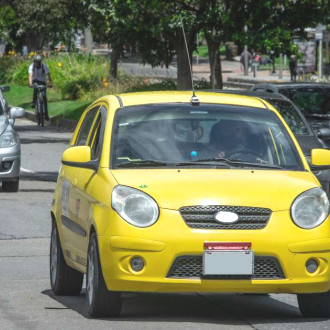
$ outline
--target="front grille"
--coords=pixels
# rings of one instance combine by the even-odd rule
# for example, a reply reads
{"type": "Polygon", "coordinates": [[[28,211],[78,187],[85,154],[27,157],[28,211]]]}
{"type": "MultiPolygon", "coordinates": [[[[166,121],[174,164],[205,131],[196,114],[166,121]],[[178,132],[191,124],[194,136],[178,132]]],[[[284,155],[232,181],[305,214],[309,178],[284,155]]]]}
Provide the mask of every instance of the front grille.
{"type": "Polygon", "coordinates": [[[261,229],[265,227],[272,213],[270,209],[253,207],[235,206],[189,206],[185,207],[181,207],[179,211],[184,221],[190,228],[203,229],[221,229],[242,230],[261,229]],[[215,220],[215,215],[220,211],[224,211],[236,213],[238,216],[238,222],[228,224],[220,223],[215,220]]]}
{"type": "MultiPolygon", "coordinates": [[[[239,276],[231,275],[208,276],[204,278],[212,279],[278,279],[285,279],[284,274],[280,265],[277,259],[273,257],[265,256],[255,256],[254,261],[254,274],[251,276],[239,276]]],[[[203,265],[203,260],[202,256],[181,256],[176,259],[172,265],[170,270],[167,276],[169,278],[177,278],[181,279],[185,278],[203,278],[203,273],[202,275],[203,265]]]]}

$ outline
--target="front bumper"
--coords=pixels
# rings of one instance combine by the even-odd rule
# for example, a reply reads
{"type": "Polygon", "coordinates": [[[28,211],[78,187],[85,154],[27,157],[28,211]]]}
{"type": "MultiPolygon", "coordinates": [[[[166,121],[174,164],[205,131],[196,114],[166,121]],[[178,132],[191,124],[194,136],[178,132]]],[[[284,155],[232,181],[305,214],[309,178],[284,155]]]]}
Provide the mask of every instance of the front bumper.
{"type": "Polygon", "coordinates": [[[108,228],[98,237],[101,263],[104,277],[108,289],[118,291],[186,292],[235,292],[258,293],[301,293],[324,292],[330,290],[330,272],[329,265],[330,259],[329,218],[320,226],[312,230],[303,230],[294,225],[290,219],[289,211],[274,212],[265,228],[260,230],[215,230],[191,229],[186,225],[177,211],[167,210],[162,210],[159,221],[151,227],[142,229],[131,226],[121,219],[116,213],[112,212],[108,228]],[[262,279],[258,278],[240,279],[207,278],[191,276],[184,278],[177,278],[169,277],[170,271],[177,258],[188,256],[202,258],[204,247],[204,242],[252,242],[251,249],[257,257],[263,257],[272,258],[278,262],[283,273],[283,278],[272,278],[262,279]],[[138,272],[133,271],[130,265],[130,260],[137,256],[143,258],[145,266],[142,271],[138,272]],[[311,258],[315,259],[319,266],[316,272],[311,274],[306,271],[306,261],[311,258]]]}
{"type": "Polygon", "coordinates": [[[20,146],[19,144],[15,145],[16,146],[5,148],[0,148],[0,181],[10,181],[19,177],[20,169],[20,146]],[[9,165],[9,168],[5,167],[5,164],[9,165]]]}

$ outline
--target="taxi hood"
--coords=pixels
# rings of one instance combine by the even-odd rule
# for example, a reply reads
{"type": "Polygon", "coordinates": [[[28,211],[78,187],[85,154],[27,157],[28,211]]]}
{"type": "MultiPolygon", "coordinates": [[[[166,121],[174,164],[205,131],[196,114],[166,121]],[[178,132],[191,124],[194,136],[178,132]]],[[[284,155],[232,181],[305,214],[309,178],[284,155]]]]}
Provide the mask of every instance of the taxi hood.
{"type": "Polygon", "coordinates": [[[171,209],[176,210],[183,206],[206,205],[225,205],[259,207],[268,208],[274,211],[286,210],[290,209],[292,203],[297,196],[304,191],[319,186],[318,182],[312,173],[307,171],[303,172],[296,171],[236,169],[179,169],[148,169],[128,170],[112,170],[111,172],[119,184],[129,186],[141,190],[153,197],[158,204],[160,208],[171,209]]]}

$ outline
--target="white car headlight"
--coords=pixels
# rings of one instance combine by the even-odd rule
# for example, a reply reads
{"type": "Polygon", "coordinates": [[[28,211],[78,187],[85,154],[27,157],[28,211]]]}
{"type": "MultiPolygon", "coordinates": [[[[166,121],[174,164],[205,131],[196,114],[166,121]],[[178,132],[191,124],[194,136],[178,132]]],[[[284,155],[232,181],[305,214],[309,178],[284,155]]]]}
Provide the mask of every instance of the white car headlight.
{"type": "Polygon", "coordinates": [[[291,207],[291,215],[292,219],[296,225],[300,227],[305,229],[309,229],[314,228],[321,224],[327,217],[329,213],[329,201],[327,195],[323,189],[318,187],[306,191],[299,195],[294,201],[291,207]]]}
{"type": "Polygon", "coordinates": [[[17,144],[17,139],[15,135],[11,132],[6,132],[0,136],[0,148],[9,147],[13,146],[17,144]]]}
{"type": "Polygon", "coordinates": [[[159,211],[157,203],[147,194],[139,190],[125,186],[117,185],[113,190],[111,200],[111,204],[114,210],[125,220],[129,223],[135,226],[140,227],[146,227],[150,226],[156,222],[159,215],[159,211]]]}

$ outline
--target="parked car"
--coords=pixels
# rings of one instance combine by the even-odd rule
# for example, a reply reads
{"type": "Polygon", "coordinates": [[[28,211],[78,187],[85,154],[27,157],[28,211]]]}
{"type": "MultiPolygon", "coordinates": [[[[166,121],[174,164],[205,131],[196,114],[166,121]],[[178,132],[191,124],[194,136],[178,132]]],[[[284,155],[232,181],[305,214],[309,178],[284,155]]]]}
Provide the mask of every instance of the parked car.
{"type": "MultiPolygon", "coordinates": [[[[310,124],[313,129],[317,130],[321,128],[330,128],[330,84],[320,83],[280,83],[278,84],[256,84],[250,89],[253,91],[273,92],[283,94],[294,102],[302,112],[310,124]]],[[[323,138],[327,148],[330,148],[330,136],[324,137],[323,138]]]]}
{"type": "Polygon", "coordinates": [[[13,127],[15,118],[24,116],[24,109],[17,107],[9,107],[7,102],[3,96],[2,92],[9,91],[9,86],[1,86],[0,89],[0,180],[2,183],[2,191],[11,192],[17,192],[19,187],[20,160],[21,154],[20,142],[18,134],[15,131],[13,127]]]}
{"type": "MultiPolygon", "coordinates": [[[[84,272],[86,274],[86,297],[89,314],[94,317],[117,316],[121,309],[121,292],[194,292],[297,293],[301,314],[312,317],[330,317],[330,272],[329,199],[312,172],[296,139],[276,110],[267,101],[249,96],[199,92],[193,98],[190,92],[171,92],[137,93],[107,96],[97,100],[85,110],[74,133],[69,147],[63,154],[51,212],[50,279],[52,291],[57,295],[72,295],[81,293],[84,272]]],[[[330,168],[330,150],[313,149],[311,153],[311,165],[330,168]]]]}
{"type": "MultiPolygon", "coordinates": [[[[310,164],[311,150],[317,148],[326,148],[325,143],[319,138],[330,138],[330,128],[319,128],[317,131],[317,135],[312,129],[302,113],[293,102],[282,94],[255,91],[231,90],[218,90],[212,92],[217,92],[251,96],[262,98],[275,107],[284,119],[295,136],[309,164],[310,164]]],[[[321,170],[317,169],[314,173],[320,182],[323,188],[329,196],[330,192],[330,170],[328,169],[321,170]]]]}

